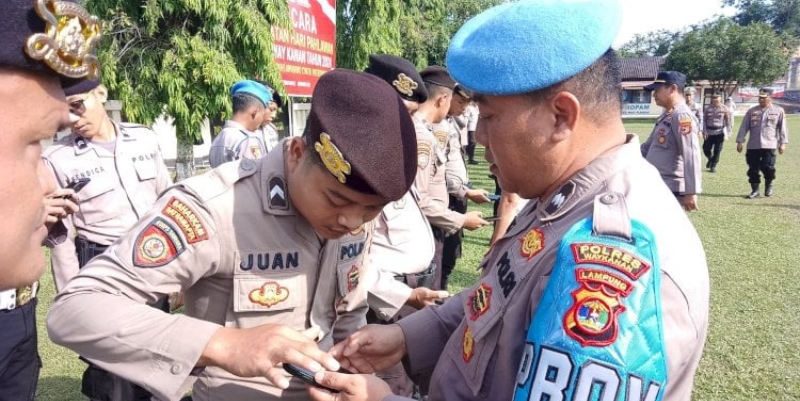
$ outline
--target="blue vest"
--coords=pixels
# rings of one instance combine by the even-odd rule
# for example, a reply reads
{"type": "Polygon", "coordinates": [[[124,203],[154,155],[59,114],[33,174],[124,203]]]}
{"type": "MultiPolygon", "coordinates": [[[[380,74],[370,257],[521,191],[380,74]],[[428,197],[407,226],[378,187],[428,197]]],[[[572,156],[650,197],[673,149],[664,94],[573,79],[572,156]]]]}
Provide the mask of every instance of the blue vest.
{"type": "Polygon", "coordinates": [[[552,274],[528,329],[524,351],[517,377],[514,401],[657,401],[662,399],[667,379],[667,368],[660,297],[660,271],[654,234],[638,221],[631,221],[631,239],[593,234],[592,218],[587,218],[573,225],[561,240],[552,274]]]}

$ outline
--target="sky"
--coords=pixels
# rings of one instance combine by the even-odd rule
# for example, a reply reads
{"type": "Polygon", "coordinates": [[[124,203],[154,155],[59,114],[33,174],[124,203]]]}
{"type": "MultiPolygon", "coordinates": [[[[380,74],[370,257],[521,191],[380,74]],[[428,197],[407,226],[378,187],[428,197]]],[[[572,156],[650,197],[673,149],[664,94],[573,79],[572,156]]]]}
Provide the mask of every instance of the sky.
{"type": "Polygon", "coordinates": [[[615,48],[625,43],[636,34],[643,34],[660,29],[677,30],[713,17],[715,14],[733,15],[735,10],[731,8],[725,8],[721,7],[722,0],[621,0],[623,7],[623,20],[621,29],[614,43],[615,48]]]}

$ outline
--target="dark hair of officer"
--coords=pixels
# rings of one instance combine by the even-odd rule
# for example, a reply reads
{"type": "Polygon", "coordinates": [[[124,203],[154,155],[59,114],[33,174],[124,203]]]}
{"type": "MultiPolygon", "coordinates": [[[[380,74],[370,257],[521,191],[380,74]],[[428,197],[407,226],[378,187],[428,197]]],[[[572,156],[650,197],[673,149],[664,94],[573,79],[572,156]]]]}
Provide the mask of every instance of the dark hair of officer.
{"type": "Polygon", "coordinates": [[[232,105],[234,114],[239,113],[247,112],[253,108],[259,109],[264,107],[263,103],[256,97],[246,93],[237,93],[232,96],[232,105]]]}

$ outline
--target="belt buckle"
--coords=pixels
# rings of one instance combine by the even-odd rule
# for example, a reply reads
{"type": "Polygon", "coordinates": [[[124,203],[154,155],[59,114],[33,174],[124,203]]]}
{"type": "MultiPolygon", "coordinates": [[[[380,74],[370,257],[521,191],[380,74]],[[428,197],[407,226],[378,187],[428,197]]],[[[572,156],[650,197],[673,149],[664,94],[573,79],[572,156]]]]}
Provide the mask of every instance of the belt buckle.
{"type": "Polygon", "coordinates": [[[36,295],[37,286],[38,282],[37,282],[32,285],[24,286],[17,289],[17,295],[16,297],[17,307],[23,306],[29,303],[36,295]]]}

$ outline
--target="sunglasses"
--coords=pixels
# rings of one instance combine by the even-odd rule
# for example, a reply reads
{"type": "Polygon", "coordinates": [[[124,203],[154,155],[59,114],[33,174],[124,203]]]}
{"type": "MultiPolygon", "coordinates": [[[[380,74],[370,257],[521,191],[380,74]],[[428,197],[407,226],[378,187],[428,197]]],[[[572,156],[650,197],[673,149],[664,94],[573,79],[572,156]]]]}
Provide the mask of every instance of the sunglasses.
{"type": "Polygon", "coordinates": [[[80,99],[74,100],[68,103],[69,110],[71,114],[78,116],[82,116],[86,111],[86,107],[84,103],[88,97],[92,94],[90,93],[80,99]]]}

